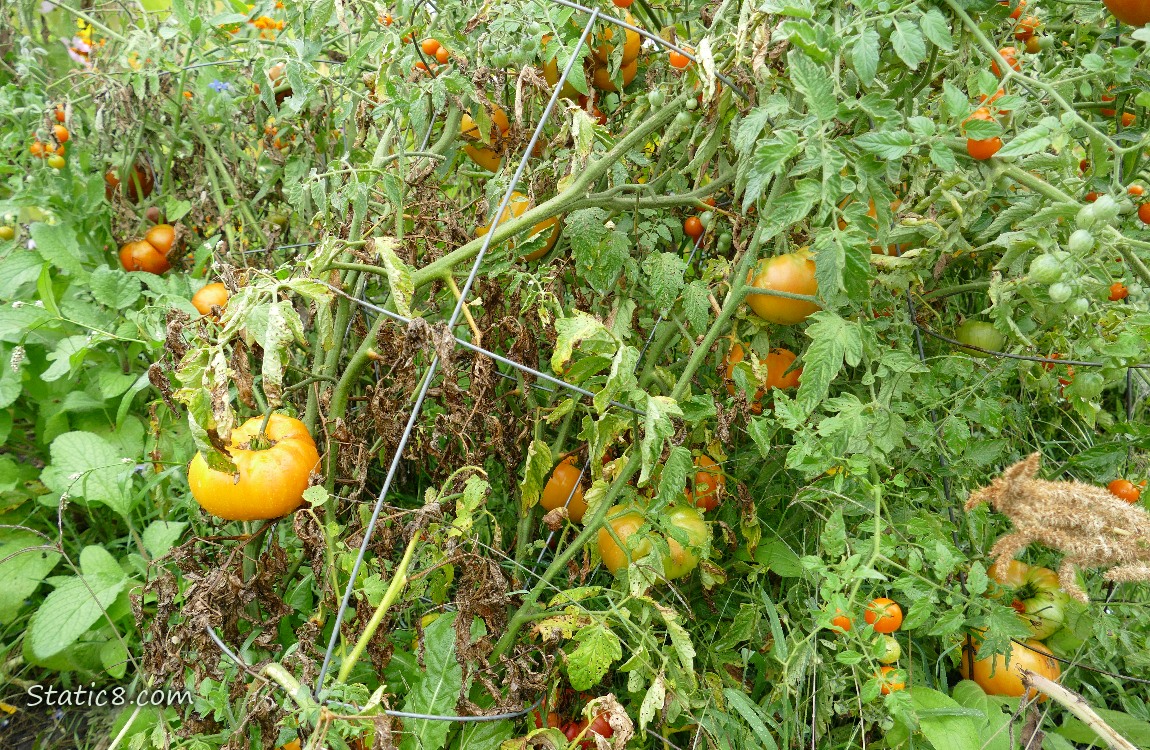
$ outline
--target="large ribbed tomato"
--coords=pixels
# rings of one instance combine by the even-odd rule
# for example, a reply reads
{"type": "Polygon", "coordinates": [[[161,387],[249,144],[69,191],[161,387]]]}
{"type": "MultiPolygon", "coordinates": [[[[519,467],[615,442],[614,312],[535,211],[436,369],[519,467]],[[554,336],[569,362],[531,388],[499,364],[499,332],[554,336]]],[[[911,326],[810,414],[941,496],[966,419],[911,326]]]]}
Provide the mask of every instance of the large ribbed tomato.
{"type": "MultiPolygon", "coordinates": [[[[550,235],[543,247],[532,252],[522,258],[522,260],[529,261],[543,257],[554,246],[559,234],[559,217],[552,217],[538,223],[532,228],[530,236],[533,237],[551,228],[550,235]]],[[[507,206],[504,210],[498,223],[501,224],[513,218],[517,218],[534,206],[531,199],[516,191],[512,193],[507,206]]],[[[485,236],[491,225],[487,223],[479,227],[475,232],[478,237],[485,236]]],[[[514,241],[510,243],[514,248],[514,241]]]]}
{"type": "Polygon", "coordinates": [[[580,469],[575,465],[574,456],[569,456],[558,464],[554,469],[550,478],[544,488],[540,500],[541,506],[548,511],[561,507],[567,507],[569,518],[576,523],[581,521],[587,509],[582,488],[579,483],[580,475],[580,469]]]}
{"type": "Polygon", "coordinates": [[[264,418],[254,417],[232,432],[228,452],[236,468],[236,474],[211,468],[202,454],[198,452],[190,464],[188,480],[193,497],[209,513],[225,519],[247,521],[279,518],[293,511],[303,503],[303,493],[308,488],[310,473],[318,467],[319,457],[314,441],[302,421],[275,412],[268,421],[263,446],[259,445],[259,433],[264,418]]]}
{"type": "MultiPolygon", "coordinates": [[[[975,649],[972,675],[969,668],[970,655],[969,648],[964,648],[960,661],[959,670],[964,679],[973,679],[987,694],[1011,697],[1022,696],[1025,691],[1020,670],[1026,669],[1056,681],[1061,673],[1060,664],[1050,656],[1050,650],[1037,640],[1028,640],[1024,644],[1012,643],[1012,652],[1009,657],[1009,664],[1006,656],[998,655],[979,658],[975,649]]],[[[1047,698],[1041,694],[1038,700],[1043,701],[1047,698]]]]}
{"type": "MultiPolygon", "coordinates": [[[[747,282],[753,287],[809,296],[817,295],[818,287],[815,275],[815,263],[803,247],[796,252],[763,259],[749,272],[747,282]]],[[[813,313],[821,309],[818,305],[810,302],[763,294],[747,294],[746,301],[753,311],[765,320],[781,325],[791,325],[801,322],[813,313]]]]}
{"type": "Polygon", "coordinates": [[[1150,0],[1103,0],[1103,4],[1118,20],[1131,26],[1140,27],[1150,23],[1150,0]]]}
{"type": "Polygon", "coordinates": [[[1009,590],[1011,597],[1011,604],[1030,628],[1032,638],[1045,639],[1064,626],[1069,597],[1062,589],[1058,573],[1048,568],[1028,565],[1018,560],[1012,560],[1001,570],[995,563],[987,572],[990,578],[1009,590]]]}

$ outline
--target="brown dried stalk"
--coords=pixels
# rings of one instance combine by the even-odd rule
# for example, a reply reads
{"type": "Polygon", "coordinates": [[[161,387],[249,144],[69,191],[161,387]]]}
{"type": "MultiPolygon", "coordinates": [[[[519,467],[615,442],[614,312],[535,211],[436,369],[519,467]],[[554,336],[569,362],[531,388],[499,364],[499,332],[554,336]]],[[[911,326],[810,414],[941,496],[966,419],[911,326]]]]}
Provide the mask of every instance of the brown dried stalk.
{"type": "Polygon", "coordinates": [[[1066,592],[1082,602],[1088,602],[1087,594],[1078,585],[1074,566],[1085,568],[1109,567],[1103,577],[1114,582],[1150,581],[1150,515],[1140,506],[1128,504],[1104,488],[1076,481],[1047,481],[1036,478],[1041,454],[1036,453],[1008,468],[988,486],[974,491],[965,506],[968,511],[986,501],[1012,521],[1015,531],[998,538],[990,553],[1000,569],[1033,541],[1065,553],[1058,574],[1066,592]]]}

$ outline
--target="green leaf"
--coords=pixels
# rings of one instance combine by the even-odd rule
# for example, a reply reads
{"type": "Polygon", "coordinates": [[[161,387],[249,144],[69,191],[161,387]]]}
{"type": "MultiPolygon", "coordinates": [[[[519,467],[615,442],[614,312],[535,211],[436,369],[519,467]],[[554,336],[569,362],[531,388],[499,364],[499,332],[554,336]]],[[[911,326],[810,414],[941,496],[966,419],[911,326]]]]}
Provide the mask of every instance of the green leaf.
{"type": "Polygon", "coordinates": [[[945,748],[949,750],[981,750],[981,743],[977,725],[974,718],[968,713],[957,713],[964,711],[963,707],[956,701],[943,693],[921,686],[908,687],[911,702],[919,721],[919,730],[935,748],[945,748]]]}
{"type": "Polygon", "coordinates": [[[803,374],[796,400],[801,415],[810,415],[827,396],[831,384],[845,363],[854,366],[860,362],[863,351],[862,336],[857,326],[829,312],[821,311],[813,314],[805,333],[812,341],[803,354],[803,374]]]}
{"type": "Polygon", "coordinates": [[[93,433],[78,431],[61,434],[53,441],[50,448],[51,464],[45,468],[40,478],[48,488],[57,493],[67,493],[74,497],[81,497],[89,502],[101,502],[125,517],[130,510],[131,502],[129,475],[134,468],[134,462],[126,461],[108,441],[93,433]]]}
{"type": "Polygon", "coordinates": [[[552,469],[553,459],[549,447],[544,441],[536,439],[529,445],[527,457],[524,466],[524,473],[519,485],[522,512],[525,514],[538,503],[544,484],[545,479],[552,469]]]}
{"type": "Polygon", "coordinates": [[[695,280],[684,286],[682,292],[682,310],[692,331],[697,334],[705,331],[710,322],[712,317],[709,296],[709,290],[706,284],[700,280],[695,280]]]}
{"type": "Polygon", "coordinates": [[[911,70],[915,70],[926,59],[926,46],[921,30],[914,22],[895,20],[894,29],[891,35],[891,40],[895,53],[911,70]]]}
{"type": "Polygon", "coordinates": [[[600,682],[614,662],[622,658],[621,642],[610,628],[601,623],[596,623],[582,628],[575,634],[574,641],[578,644],[574,651],[567,656],[566,667],[570,684],[577,691],[588,690],[600,682]]]}
{"type": "Polygon", "coordinates": [[[83,577],[64,577],[57,588],[47,596],[34,615],[29,625],[27,636],[32,654],[39,659],[47,659],[72,645],[98,621],[128,583],[126,576],[112,558],[111,565],[103,558],[111,558],[101,547],[85,547],[81,554],[83,577]],[[89,569],[100,571],[93,574],[89,569]]]}
{"type": "Polygon", "coordinates": [[[0,545],[0,580],[3,584],[0,588],[0,624],[5,625],[15,620],[20,610],[61,558],[60,554],[50,549],[34,549],[48,541],[33,534],[18,532],[12,535],[6,534],[6,541],[0,545]]]}
{"type": "Polygon", "coordinates": [[[563,374],[573,354],[574,349],[578,343],[593,336],[608,332],[604,325],[596,318],[584,312],[576,311],[573,316],[556,320],[555,325],[557,336],[555,347],[551,360],[551,368],[558,374],[563,374]]]}
{"type": "Polygon", "coordinates": [[[1059,124],[1056,118],[1046,117],[1036,125],[1017,134],[997,152],[996,156],[1001,157],[1026,155],[1040,152],[1045,150],[1051,145],[1055,133],[1059,128],[1059,124]]]}
{"type": "Polygon", "coordinates": [[[375,247],[379,255],[381,264],[387,275],[392,296],[397,312],[405,317],[412,317],[411,304],[415,289],[412,277],[412,269],[399,258],[395,251],[400,246],[398,240],[393,237],[375,238],[375,247]]]}
{"type": "Polygon", "coordinates": [[[690,451],[682,446],[675,446],[670,451],[667,460],[664,464],[659,481],[657,499],[661,502],[672,503],[683,497],[683,489],[688,486],[688,477],[693,473],[694,467],[690,451]]]}
{"type": "Polygon", "coordinates": [[[860,33],[851,46],[852,64],[859,78],[863,83],[868,85],[873,82],[876,76],[879,62],[879,35],[873,27],[867,26],[860,33]]]}
{"type": "Polygon", "coordinates": [[[54,267],[82,278],[87,276],[82,264],[83,254],[80,249],[77,236],[71,225],[62,223],[53,225],[38,222],[31,225],[30,232],[32,239],[35,243],[37,253],[46,261],[54,267]]]}
{"type": "MultiPolygon", "coordinates": [[[[425,669],[407,694],[402,710],[407,712],[437,715],[450,715],[455,713],[462,686],[462,669],[457,660],[455,648],[454,613],[445,613],[430,623],[424,631],[423,655],[425,669]]],[[[444,747],[451,724],[443,721],[404,719],[405,736],[400,746],[401,750],[437,750],[444,747]]]]}
{"type": "Polygon", "coordinates": [[[794,86],[806,99],[811,113],[824,122],[833,119],[838,111],[832,83],[832,77],[826,69],[819,66],[804,53],[793,48],[788,54],[788,69],[794,86]]]}
{"type": "Polygon", "coordinates": [[[908,154],[914,147],[913,137],[909,132],[900,129],[898,130],[866,133],[855,138],[854,143],[864,150],[884,159],[899,159],[908,154]]]}
{"type": "MultiPolygon", "coordinates": [[[[1098,707],[1093,708],[1103,720],[1118,733],[1140,748],[1150,748],[1150,723],[1124,712],[1098,707]]],[[[1105,745],[1103,738],[1087,725],[1076,718],[1071,717],[1055,732],[1065,738],[1075,743],[1105,745]]]]}
{"type": "Polygon", "coordinates": [[[664,312],[670,309],[679,295],[684,283],[684,275],[686,268],[686,262],[678,254],[669,252],[663,252],[650,254],[643,260],[642,267],[647,276],[647,281],[650,293],[657,308],[664,312]]]}
{"type": "Polygon", "coordinates": [[[841,509],[836,509],[826,521],[820,538],[820,542],[828,557],[835,558],[841,557],[846,550],[846,529],[841,509]]]}
{"type": "Polygon", "coordinates": [[[142,532],[141,537],[145,547],[153,559],[159,558],[166,554],[179,541],[189,524],[185,522],[164,521],[158,520],[153,522],[142,532]]]}
{"type": "Polygon", "coordinates": [[[769,719],[766,713],[757,705],[751,702],[745,693],[731,688],[727,688],[722,691],[728,703],[748,724],[751,728],[755,737],[767,747],[777,750],[778,746],[765,725],[764,721],[769,719]]]}
{"type": "Polygon", "coordinates": [[[642,466],[638,486],[644,486],[661,455],[665,440],[675,432],[672,418],[684,416],[674,399],[663,396],[653,396],[643,391],[636,391],[640,398],[637,405],[645,411],[643,437],[641,443],[642,466]]]}
{"type": "Polygon", "coordinates": [[[113,270],[105,266],[100,266],[93,272],[88,282],[89,287],[96,301],[101,304],[116,310],[121,310],[131,307],[140,298],[140,283],[137,277],[113,270]]]}
{"type": "Polygon", "coordinates": [[[947,18],[938,8],[932,7],[923,15],[918,18],[923,34],[934,44],[944,50],[949,51],[953,50],[953,39],[947,18]]]}

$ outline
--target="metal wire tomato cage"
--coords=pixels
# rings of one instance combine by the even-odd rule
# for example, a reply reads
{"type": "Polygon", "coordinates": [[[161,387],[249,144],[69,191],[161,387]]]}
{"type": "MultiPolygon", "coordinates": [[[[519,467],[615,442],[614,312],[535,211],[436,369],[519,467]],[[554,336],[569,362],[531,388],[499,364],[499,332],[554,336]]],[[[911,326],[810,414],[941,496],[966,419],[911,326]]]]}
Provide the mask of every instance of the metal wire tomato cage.
{"type": "MultiPolygon", "coordinates": [[[[359,572],[386,498],[440,362],[437,354],[430,361],[376,501],[332,627],[332,633],[312,695],[321,700],[325,679],[341,637],[340,627],[345,617],[359,572]]],[[[537,143],[575,64],[581,62],[581,56],[575,54],[564,68],[496,209],[446,327],[450,332],[458,321],[497,227],[494,217],[501,216],[526,168],[528,156],[537,143]]],[[[1013,354],[964,345],[919,323],[909,291],[906,299],[911,322],[914,326],[920,361],[926,361],[923,333],[952,345],[975,350],[995,357],[1082,367],[1104,367],[1106,363],[1065,360],[1013,354]]],[[[548,0],[590,15],[579,40],[579,48],[584,45],[599,20],[636,33],[663,49],[678,52],[697,64],[698,59],[693,53],[635,25],[570,0],[548,0]]],[[[452,335],[455,345],[585,398],[594,393],[452,335]]],[[[480,722],[519,718],[529,713],[542,703],[544,695],[520,711],[488,716],[440,716],[385,710],[386,715],[402,718],[455,722],[480,722]]],[[[360,298],[364,291],[361,286],[354,295],[327,284],[331,291],[369,311],[386,317],[399,324],[410,325],[413,320],[360,298]]],[[[944,471],[942,479],[956,547],[958,542],[950,477],[944,471]]],[[[251,670],[219,637],[209,625],[207,632],[220,649],[241,668],[251,670]]],[[[1131,417],[1133,407],[1129,387],[1133,370],[1150,369],[1150,364],[1138,364],[1127,368],[1127,420],[1131,417]]],[[[716,72],[715,77],[746,102],[751,100],[728,76],[716,72]]],[[[640,364],[664,315],[660,313],[646,340],[640,358],[640,364]]],[[[613,400],[610,405],[643,417],[644,411],[613,400]]],[[[530,572],[533,576],[554,536],[553,530],[530,572]]],[[[419,150],[425,150],[436,122],[433,115],[419,150]]],[[[418,0],[410,17],[413,27],[416,12],[425,5],[435,10],[430,0],[418,0]]],[[[317,241],[278,246],[284,249],[315,246],[317,241]]],[[[575,488],[579,485],[589,468],[589,460],[583,463],[575,488]]],[[[673,748],[678,747],[650,729],[647,733],[673,748]]],[[[692,249],[688,264],[692,263],[702,240],[701,235],[692,249]]],[[[557,391],[532,381],[530,387],[553,393],[557,391]]],[[[427,61],[413,34],[412,41],[420,58],[427,61]]],[[[940,450],[939,465],[945,470],[948,461],[940,450]]],[[[504,378],[514,377],[495,368],[495,373],[504,378]]],[[[574,487],[563,506],[568,506],[574,494],[574,487]]],[[[937,416],[933,409],[930,417],[937,426],[937,416]]],[[[435,70],[428,64],[428,73],[435,78],[435,70]]],[[[327,700],[328,705],[348,705],[327,700]]],[[[264,252],[260,250],[247,250],[243,253],[264,252]]]]}

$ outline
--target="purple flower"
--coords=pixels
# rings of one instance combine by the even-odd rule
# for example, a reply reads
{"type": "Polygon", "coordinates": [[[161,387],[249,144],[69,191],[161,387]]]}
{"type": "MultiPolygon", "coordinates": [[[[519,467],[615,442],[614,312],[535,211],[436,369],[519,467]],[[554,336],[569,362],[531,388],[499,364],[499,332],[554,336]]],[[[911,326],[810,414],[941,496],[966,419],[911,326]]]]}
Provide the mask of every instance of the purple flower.
{"type": "Polygon", "coordinates": [[[218,80],[213,80],[209,85],[210,88],[217,92],[221,92],[226,91],[230,89],[230,85],[226,82],[222,82],[218,80]]]}

